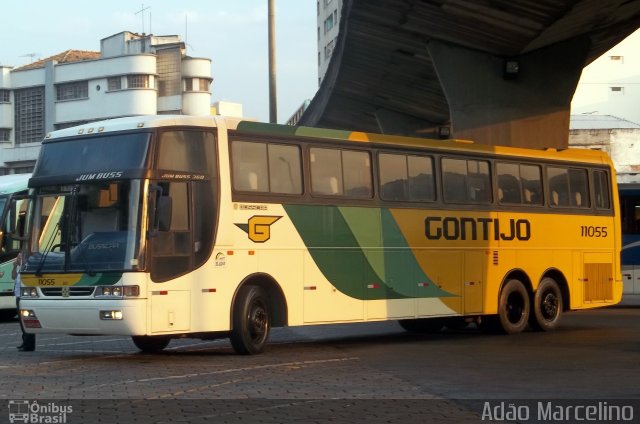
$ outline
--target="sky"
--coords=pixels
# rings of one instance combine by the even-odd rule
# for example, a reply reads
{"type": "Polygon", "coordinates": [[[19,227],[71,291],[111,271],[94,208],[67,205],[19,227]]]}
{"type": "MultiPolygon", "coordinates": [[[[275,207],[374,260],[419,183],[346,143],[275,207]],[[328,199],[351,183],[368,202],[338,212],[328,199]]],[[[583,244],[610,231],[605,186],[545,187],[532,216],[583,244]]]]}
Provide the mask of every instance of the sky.
{"type": "MultiPolygon", "coordinates": [[[[0,65],[16,67],[30,63],[34,54],[36,59],[45,58],[69,49],[99,51],[101,39],[123,31],[142,32],[158,35],[179,35],[187,44],[187,54],[194,57],[203,57],[212,59],[212,102],[223,101],[242,103],[245,117],[269,121],[268,82],[268,0],[146,0],[139,2],[128,0],[97,1],[93,0],[23,0],[2,2],[2,24],[0,28],[0,65]],[[138,13],[144,6],[145,14],[138,13]]],[[[317,65],[316,0],[275,0],[276,26],[276,61],[278,112],[278,122],[285,122],[305,100],[313,97],[317,89],[317,65]]]]}

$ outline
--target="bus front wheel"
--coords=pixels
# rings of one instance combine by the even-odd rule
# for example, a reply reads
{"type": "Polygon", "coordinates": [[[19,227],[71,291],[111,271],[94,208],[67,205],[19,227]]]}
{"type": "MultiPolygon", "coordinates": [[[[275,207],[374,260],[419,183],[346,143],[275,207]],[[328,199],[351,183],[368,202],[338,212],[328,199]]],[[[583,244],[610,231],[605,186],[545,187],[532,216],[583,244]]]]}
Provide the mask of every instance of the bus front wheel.
{"type": "Polygon", "coordinates": [[[263,289],[257,286],[244,286],[239,291],[234,309],[233,320],[233,327],[230,334],[230,340],[235,353],[248,355],[262,352],[266,346],[269,335],[271,324],[271,317],[267,299],[263,289]]]}
{"type": "Polygon", "coordinates": [[[558,327],[562,316],[562,308],[563,302],[562,293],[558,285],[554,279],[546,277],[539,284],[534,297],[532,305],[533,312],[530,317],[529,322],[533,329],[541,331],[549,331],[558,327]]]}
{"type": "Polygon", "coordinates": [[[133,342],[140,351],[147,353],[152,353],[160,351],[167,347],[171,339],[167,337],[157,336],[132,336],[133,342]]]}
{"type": "Polygon", "coordinates": [[[520,280],[512,279],[506,282],[502,289],[499,299],[497,320],[500,332],[507,334],[514,334],[522,332],[528,324],[530,312],[530,300],[528,292],[524,284],[520,280]]]}

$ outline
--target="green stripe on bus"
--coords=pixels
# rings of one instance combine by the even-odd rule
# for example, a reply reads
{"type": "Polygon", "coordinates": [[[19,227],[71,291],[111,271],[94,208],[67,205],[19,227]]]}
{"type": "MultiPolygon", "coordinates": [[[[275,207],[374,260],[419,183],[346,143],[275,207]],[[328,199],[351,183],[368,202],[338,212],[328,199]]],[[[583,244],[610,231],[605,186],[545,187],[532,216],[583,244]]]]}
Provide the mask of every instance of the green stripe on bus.
{"type": "Polygon", "coordinates": [[[386,210],[371,208],[358,208],[327,206],[284,205],[286,211],[304,242],[310,254],[325,278],[344,294],[359,299],[397,299],[417,297],[448,297],[452,295],[432,284],[418,291],[418,283],[433,283],[422,270],[390,213],[386,210]]]}
{"type": "Polygon", "coordinates": [[[255,133],[285,136],[297,136],[346,140],[348,140],[352,132],[350,131],[327,129],[309,127],[284,125],[247,121],[241,121],[237,127],[237,131],[251,132],[255,133]]]}

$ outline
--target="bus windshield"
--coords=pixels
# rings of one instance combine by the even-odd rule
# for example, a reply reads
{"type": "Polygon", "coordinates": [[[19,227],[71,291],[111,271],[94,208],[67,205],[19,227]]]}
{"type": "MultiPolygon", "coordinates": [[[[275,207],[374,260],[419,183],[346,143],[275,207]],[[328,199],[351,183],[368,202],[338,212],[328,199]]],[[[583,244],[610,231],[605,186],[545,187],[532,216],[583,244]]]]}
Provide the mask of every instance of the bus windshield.
{"type": "Polygon", "coordinates": [[[107,271],[128,271],[142,268],[139,257],[142,193],[140,180],[95,182],[70,186],[42,187],[37,191],[32,205],[34,209],[29,252],[23,272],[39,274],[49,272],[84,272],[90,274],[107,271]]]}

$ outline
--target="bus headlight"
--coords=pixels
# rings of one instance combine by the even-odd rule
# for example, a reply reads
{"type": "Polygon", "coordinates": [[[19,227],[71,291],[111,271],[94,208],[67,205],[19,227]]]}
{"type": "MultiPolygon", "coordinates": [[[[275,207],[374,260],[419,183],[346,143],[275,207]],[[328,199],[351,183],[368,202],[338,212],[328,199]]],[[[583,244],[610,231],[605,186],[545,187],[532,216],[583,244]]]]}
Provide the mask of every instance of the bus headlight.
{"type": "Polygon", "coordinates": [[[130,286],[99,286],[96,288],[95,297],[112,298],[135,297],[139,296],[140,291],[139,286],[135,285],[130,286]]]}
{"type": "Polygon", "coordinates": [[[36,287],[22,287],[21,290],[21,297],[38,297],[38,292],[36,287]]]}

